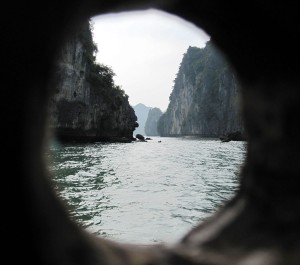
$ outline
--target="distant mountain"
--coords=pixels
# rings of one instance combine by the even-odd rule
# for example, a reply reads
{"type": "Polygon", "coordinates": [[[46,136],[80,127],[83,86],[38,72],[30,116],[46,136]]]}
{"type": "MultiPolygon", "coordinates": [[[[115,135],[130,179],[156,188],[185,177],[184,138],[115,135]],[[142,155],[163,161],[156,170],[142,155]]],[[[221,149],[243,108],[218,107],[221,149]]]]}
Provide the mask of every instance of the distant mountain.
{"type": "Polygon", "coordinates": [[[163,113],[162,112],[159,108],[151,108],[148,114],[148,117],[145,124],[145,134],[148,136],[159,136],[157,129],[158,120],[159,120],[163,113]]]}
{"type": "Polygon", "coordinates": [[[133,135],[134,137],[136,134],[140,134],[145,135],[145,126],[148,116],[149,111],[151,108],[152,107],[148,107],[141,103],[140,103],[133,107],[133,108],[137,117],[137,122],[139,125],[139,127],[138,127],[134,130],[133,135]]]}

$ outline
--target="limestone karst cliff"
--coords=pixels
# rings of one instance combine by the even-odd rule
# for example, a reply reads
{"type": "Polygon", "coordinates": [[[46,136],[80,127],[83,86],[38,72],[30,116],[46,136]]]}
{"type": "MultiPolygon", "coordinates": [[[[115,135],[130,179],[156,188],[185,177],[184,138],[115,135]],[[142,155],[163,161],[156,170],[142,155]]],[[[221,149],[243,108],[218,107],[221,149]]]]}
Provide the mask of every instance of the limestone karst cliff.
{"type": "Polygon", "coordinates": [[[239,131],[244,132],[242,121],[239,109],[239,85],[232,70],[222,55],[213,45],[210,40],[204,48],[190,47],[184,55],[178,72],[174,84],[173,90],[170,96],[170,102],[167,110],[161,117],[158,124],[158,131],[161,136],[169,136],[196,135],[208,137],[219,137],[227,133],[239,131]]]}
{"type": "Polygon", "coordinates": [[[133,139],[133,132],[137,124],[137,118],[133,109],[129,104],[128,97],[121,88],[115,85],[113,79],[114,73],[109,67],[95,63],[95,54],[97,51],[97,47],[93,42],[92,31],[88,20],[75,35],[66,42],[58,57],[57,63],[51,84],[53,92],[49,105],[50,121],[49,119],[50,128],[54,129],[56,137],[62,140],[77,140],[84,141],[97,140],[101,141],[104,140],[133,139]]]}
{"type": "Polygon", "coordinates": [[[145,125],[145,134],[148,136],[159,136],[159,134],[157,130],[157,125],[160,118],[163,113],[162,112],[159,108],[151,108],[149,111],[147,119],[145,125]]]}

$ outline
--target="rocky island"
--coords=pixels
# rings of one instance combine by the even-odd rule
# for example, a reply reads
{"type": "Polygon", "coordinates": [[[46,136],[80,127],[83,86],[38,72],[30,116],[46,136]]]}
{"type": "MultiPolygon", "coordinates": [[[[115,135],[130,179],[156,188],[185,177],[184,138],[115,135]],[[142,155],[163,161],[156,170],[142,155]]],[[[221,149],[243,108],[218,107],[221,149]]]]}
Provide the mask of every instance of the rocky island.
{"type": "Polygon", "coordinates": [[[51,86],[53,93],[49,105],[49,112],[50,116],[49,125],[58,139],[62,141],[134,141],[133,132],[138,125],[137,118],[133,109],[128,102],[128,97],[120,87],[114,84],[113,78],[114,74],[113,70],[109,67],[102,64],[98,64],[95,60],[97,51],[97,47],[93,40],[91,26],[88,20],[70,39],[68,39],[58,55],[57,61],[51,82],[51,86]]]}
{"type": "MultiPolygon", "coordinates": [[[[209,40],[204,48],[190,47],[184,55],[175,80],[172,92],[170,96],[170,102],[166,112],[161,117],[158,122],[158,131],[161,136],[177,136],[192,135],[204,137],[220,137],[234,132],[240,134],[240,139],[244,139],[244,128],[239,108],[240,104],[239,85],[234,73],[220,52],[219,52],[209,40]]],[[[225,140],[230,140],[235,138],[228,138],[225,140]]]]}

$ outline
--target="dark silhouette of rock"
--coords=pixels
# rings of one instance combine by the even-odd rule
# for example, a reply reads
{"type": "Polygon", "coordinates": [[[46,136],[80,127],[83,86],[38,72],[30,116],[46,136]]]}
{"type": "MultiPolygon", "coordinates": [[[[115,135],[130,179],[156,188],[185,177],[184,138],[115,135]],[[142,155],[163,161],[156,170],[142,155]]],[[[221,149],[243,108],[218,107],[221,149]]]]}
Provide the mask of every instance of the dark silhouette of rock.
{"type": "Polygon", "coordinates": [[[141,141],[145,141],[145,137],[144,136],[140,134],[136,134],[136,138],[141,141]]]}
{"type": "Polygon", "coordinates": [[[235,131],[237,132],[232,132],[225,134],[224,135],[220,137],[220,139],[222,142],[237,141],[245,141],[246,139],[244,135],[239,131],[235,131]]]}

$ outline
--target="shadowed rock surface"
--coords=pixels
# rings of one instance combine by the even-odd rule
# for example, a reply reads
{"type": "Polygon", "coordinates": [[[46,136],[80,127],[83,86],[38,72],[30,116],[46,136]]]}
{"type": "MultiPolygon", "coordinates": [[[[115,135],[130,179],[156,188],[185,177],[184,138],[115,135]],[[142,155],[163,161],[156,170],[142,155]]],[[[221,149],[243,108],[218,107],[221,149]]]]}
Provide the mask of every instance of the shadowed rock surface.
{"type": "Polygon", "coordinates": [[[136,134],[135,138],[136,136],[136,140],[137,139],[141,141],[145,141],[145,137],[144,136],[140,134],[136,134]]]}
{"type": "Polygon", "coordinates": [[[211,137],[219,137],[225,133],[239,131],[244,132],[240,110],[240,90],[238,82],[233,71],[222,55],[213,44],[209,41],[204,48],[190,47],[184,55],[174,84],[173,90],[170,96],[170,102],[166,112],[164,113],[159,121],[158,129],[160,136],[197,135],[211,137]]]}
{"type": "Polygon", "coordinates": [[[92,33],[88,22],[86,22],[80,28],[64,45],[59,54],[53,79],[51,84],[53,92],[49,105],[50,121],[50,127],[54,130],[58,138],[63,141],[121,141],[125,138],[129,140],[133,138],[133,132],[137,125],[137,118],[132,108],[129,104],[127,95],[117,86],[113,82],[113,72],[108,66],[95,64],[95,53],[97,49],[92,39],[92,33]]]}
{"type": "Polygon", "coordinates": [[[237,141],[246,141],[246,139],[242,134],[240,131],[235,131],[237,132],[233,132],[225,134],[224,135],[220,137],[220,139],[222,142],[237,141]]]}

